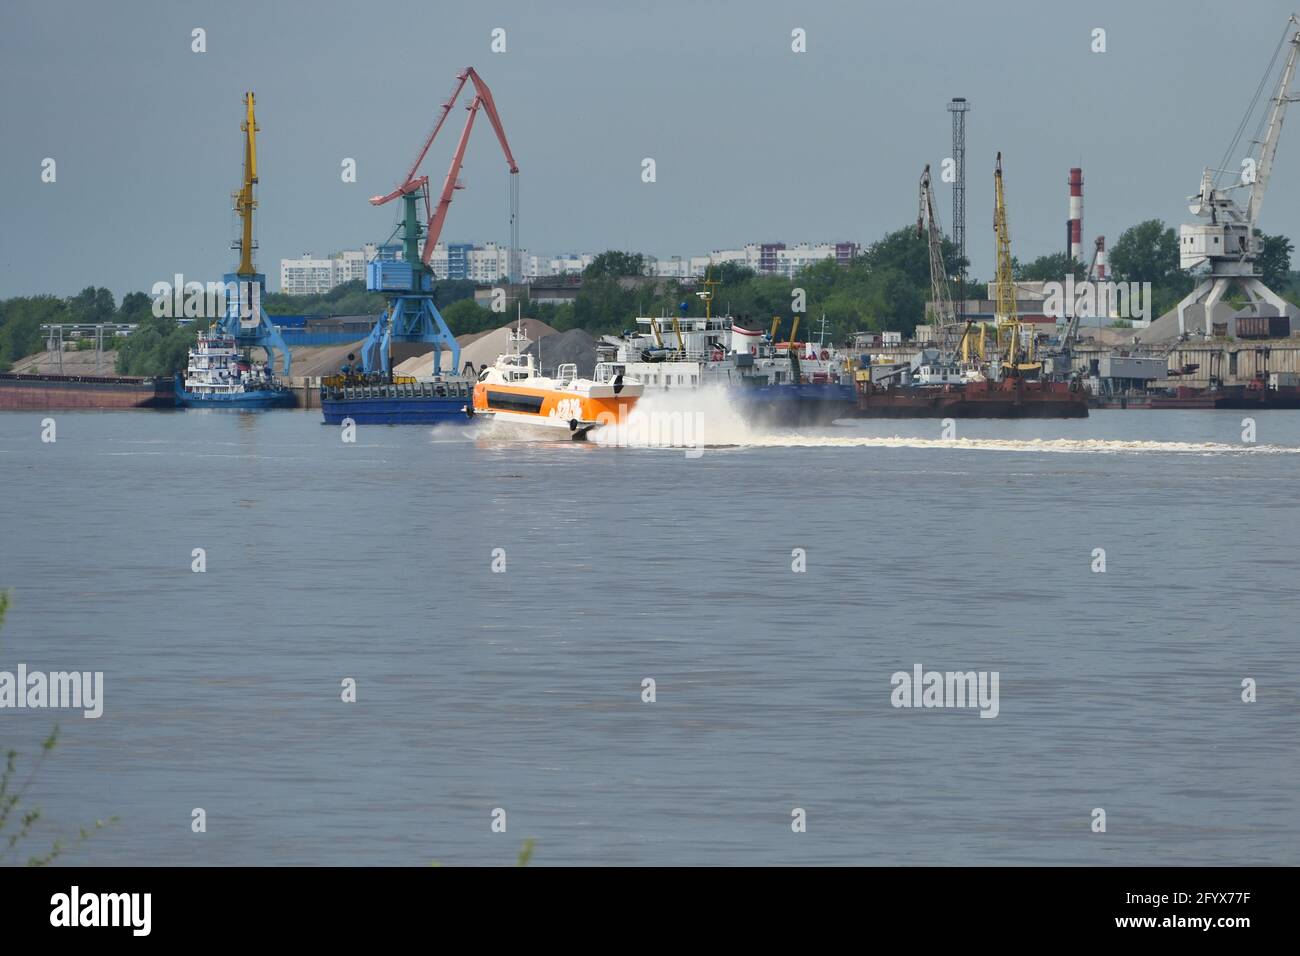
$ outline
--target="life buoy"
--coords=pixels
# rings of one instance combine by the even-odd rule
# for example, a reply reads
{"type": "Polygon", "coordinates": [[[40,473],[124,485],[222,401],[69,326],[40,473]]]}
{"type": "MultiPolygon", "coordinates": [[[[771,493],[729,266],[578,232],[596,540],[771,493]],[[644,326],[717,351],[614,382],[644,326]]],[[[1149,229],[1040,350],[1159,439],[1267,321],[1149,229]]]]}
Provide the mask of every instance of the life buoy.
{"type": "Polygon", "coordinates": [[[755,345],[751,345],[750,350],[751,355],[756,355],[757,351],[757,346],[755,345]]]}
{"type": "Polygon", "coordinates": [[[820,358],[823,360],[829,360],[830,354],[828,350],[823,349],[820,354],[820,358]]]}
{"type": "Polygon", "coordinates": [[[711,354],[712,361],[718,362],[723,360],[725,356],[722,350],[714,350],[711,354]]]}

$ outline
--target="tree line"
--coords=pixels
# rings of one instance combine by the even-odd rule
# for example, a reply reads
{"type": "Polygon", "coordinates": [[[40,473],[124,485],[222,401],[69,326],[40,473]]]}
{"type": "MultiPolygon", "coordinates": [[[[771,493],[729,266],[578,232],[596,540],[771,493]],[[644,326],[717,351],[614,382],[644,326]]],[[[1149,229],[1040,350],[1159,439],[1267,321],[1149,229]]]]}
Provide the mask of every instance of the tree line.
{"type": "MultiPolygon", "coordinates": [[[[713,311],[767,324],[779,316],[784,330],[792,328],[795,288],[804,290],[803,333],[819,335],[824,316],[827,340],[842,342],[858,331],[898,331],[909,335],[926,320],[926,303],[931,297],[928,242],[912,224],[886,234],[845,265],[829,259],[808,265],[791,278],[763,274],[730,262],[714,268],[711,276],[721,283],[714,291],[713,311]]],[[[634,328],[636,316],[677,314],[681,303],[687,303],[690,315],[703,315],[699,282],[644,278],[648,258],[637,253],[612,249],[598,256],[583,274],[581,287],[571,304],[525,306],[525,313],[562,330],[581,327],[594,335],[619,333],[634,328]]],[[[1108,279],[1152,283],[1153,315],[1168,311],[1193,288],[1197,278],[1180,268],[1176,230],[1153,218],[1127,229],[1108,251],[1108,279]]],[[[1292,242],[1284,236],[1261,234],[1262,252],[1259,262],[1264,283],[1287,299],[1300,305],[1300,275],[1291,271],[1292,242]]],[[[1083,280],[1087,269],[1062,251],[1024,262],[1013,258],[1013,276],[1020,281],[1064,281],[1068,274],[1083,280]]],[[[468,299],[455,303],[442,313],[455,333],[479,331],[502,325],[502,317],[468,299]]],[[[964,264],[946,237],[942,249],[954,299],[959,294],[955,279],[964,264]]],[[[969,299],[988,299],[988,283],[967,280],[964,294],[969,299]]]]}
{"type": "MultiPolygon", "coordinates": [[[[930,297],[929,253],[926,239],[910,224],[886,234],[845,265],[827,259],[802,268],[793,278],[759,274],[731,262],[716,267],[713,311],[768,324],[778,315],[788,332],[794,316],[794,289],[804,290],[803,331],[811,336],[821,331],[823,316],[828,340],[841,342],[857,331],[898,331],[907,334],[926,321],[925,304],[930,297]]],[[[136,332],[116,345],[118,374],[143,375],[167,374],[185,368],[187,352],[206,320],[182,327],[173,319],[153,317],[151,299],[145,292],[130,292],[118,304],[108,289],[88,287],[70,298],[41,295],[0,300],[0,371],[8,370],[17,359],[44,349],[40,325],[59,323],[138,323],[136,332]]],[[[599,255],[585,271],[574,301],[561,304],[525,302],[522,312],[561,331],[579,327],[594,335],[615,334],[634,328],[638,315],[678,315],[683,302],[692,317],[704,314],[699,282],[646,277],[648,258],[636,252],[610,250],[599,255]]],[[[1109,279],[1152,283],[1153,316],[1165,313],[1193,288],[1197,277],[1180,269],[1176,230],[1153,218],[1126,229],[1108,251],[1109,279]]],[[[358,279],[314,297],[267,293],[262,304],[269,315],[375,315],[386,307],[385,296],[367,291],[358,279]]],[[[434,299],[455,335],[478,332],[504,325],[515,312],[513,302],[505,315],[475,303],[473,282],[446,279],[435,286],[434,299]]],[[[1260,270],[1265,283],[1289,301],[1300,304],[1300,275],[1290,269],[1294,245],[1285,236],[1261,234],[1260,270]]],[[[1013,274],[1021,281],[1063,280],[1068,273],[1082,279],[1084,268],[1057,251],[1024,263],[1013,259],[1013,274]]],[[[943,241],[946,270],[955,277],[962,265],[950,240],[943,241]]],[[[968,281],[966,298],[988,298],[987,284],[968,281]]]]}

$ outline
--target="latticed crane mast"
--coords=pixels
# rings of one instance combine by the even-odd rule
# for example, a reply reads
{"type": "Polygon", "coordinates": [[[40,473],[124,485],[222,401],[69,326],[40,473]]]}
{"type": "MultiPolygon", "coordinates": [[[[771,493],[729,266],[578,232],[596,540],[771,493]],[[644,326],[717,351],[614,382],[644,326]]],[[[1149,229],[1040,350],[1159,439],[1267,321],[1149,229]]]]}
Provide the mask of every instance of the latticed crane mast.
{"type": "Polygon", "coordinates": [[[938,221],[931,184],[930,167],[926,164],[919,185],[919,208],[917,224],[917,235],[927,238],[930,271],[932,320],[940,342],[944,349],[948,349],[955,324],[955,310],[942,249],[943,234],[938,221]]]}
{"type": "Polygon", "coordinates": [[[1003,371],[1009,374],[1018,374],[1041,367],[1032,361],[1032,339],[1026,358],[1030,360],[1021,362],[1021,324],[1018,318],[1011,252],[1009,228],[1007,220],[1001,153],[997,155],[995,170],[995,208],[994,223],[997,245],[997,258],[995,316],[999,338],[1005,337],[1006,343],[1002,349],[1004,356],[1002,364],[1003,371]]]}
{"type": "Polygon", "coordinates": [[[265,350],[269,364],[274,365],[276,351],[281,355],[281,376],[288,377],[291,366],[291,355],[283,338],[261,308],[261,296],[265,286],[265,275],[257,272],[253,260],[254,241],[253,214],[257,204],[253,187],[258,183],[256,137],[259,130],[255,116],[255,97],[251,91],[245,94],[245,120],[240,124],[244,137],[243,180],[240,189],[233,194],[234,208],[241,220],[241,237],[232,242],[232,247],[240,252],[236,272],[224,274],[223,281],[228,291],[222,317],[218,321],[219,330],[235,338],[238,346],[245,349],[259,347],[265,350]]]}

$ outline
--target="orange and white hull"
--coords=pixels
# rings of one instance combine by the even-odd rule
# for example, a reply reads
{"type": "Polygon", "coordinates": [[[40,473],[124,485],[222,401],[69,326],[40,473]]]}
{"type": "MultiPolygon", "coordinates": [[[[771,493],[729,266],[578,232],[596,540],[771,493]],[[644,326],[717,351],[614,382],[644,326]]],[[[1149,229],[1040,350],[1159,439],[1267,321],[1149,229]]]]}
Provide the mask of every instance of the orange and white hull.
{"type": "Polygon", "coordinates": [[[620,366],[616,371],[599,368],[596,380],[580,379],[567,374],[555,379],[535,374],[531,361],[526,364],[519,362],[512,356],[485,370],[473,391],[473,414],[495,421],[560,430],[576,438],[583,438],[590,430],[604,425],[624,423],[642,393],[643,387],[639,381],[623,377],[620,366]]]}

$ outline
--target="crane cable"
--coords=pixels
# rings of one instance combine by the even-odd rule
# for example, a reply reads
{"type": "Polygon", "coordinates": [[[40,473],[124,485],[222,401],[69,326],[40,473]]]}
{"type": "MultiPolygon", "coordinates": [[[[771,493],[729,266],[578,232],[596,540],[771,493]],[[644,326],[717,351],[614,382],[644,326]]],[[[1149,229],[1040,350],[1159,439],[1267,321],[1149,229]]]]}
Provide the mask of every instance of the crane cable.
{"type": "Polygon", "coordinates": [[[518,247],[519,185],[518,174],[510,172],[507,168],[507,192],[509,231],[507,262],[507,281],[522,281],[524,268],[521,253],[518,247]]]}
{"type": "MultiPolygon", "coordinates": [[[[1228,147],[1215,172],[1214,181],[1217,186],[1228,169],[1228,162],[1237,150],[1243,134],[1258,105],[1262,93],[1269,85],[1280,52],[1289,38],[1292,24],[1288,21],[1287,27],[1277,45],[1262,76],[1248,107],[1240,122],[1228,147]]],[[[1262,111],[1254,137],[1254,142],[1258,142],[1267,119],[1267,111],[1262,111]]]]}

